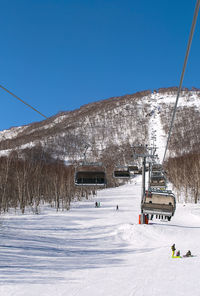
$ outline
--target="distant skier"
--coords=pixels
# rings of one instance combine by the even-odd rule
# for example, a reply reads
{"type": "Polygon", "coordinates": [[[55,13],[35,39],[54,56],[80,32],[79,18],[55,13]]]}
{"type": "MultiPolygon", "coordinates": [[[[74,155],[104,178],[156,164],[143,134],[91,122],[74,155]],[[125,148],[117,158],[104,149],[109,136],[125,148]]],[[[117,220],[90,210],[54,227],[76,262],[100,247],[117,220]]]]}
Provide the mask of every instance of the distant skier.
{"type": "Polygon", "coordinates": [[[172,257],[174,257],[175,249],[176,251],[175,245],[174,243],[171,247],[172,253],[172,257]]]}
{"type": "Polygon", "coordinates": [[[98,202],[96,200],[95,205],[95,207],[98,207],[98,202]]]}
{"type": "Polygon", "coordinates": [[[119,208],[117,204],[116,208],[117,212],[119,208]]]}

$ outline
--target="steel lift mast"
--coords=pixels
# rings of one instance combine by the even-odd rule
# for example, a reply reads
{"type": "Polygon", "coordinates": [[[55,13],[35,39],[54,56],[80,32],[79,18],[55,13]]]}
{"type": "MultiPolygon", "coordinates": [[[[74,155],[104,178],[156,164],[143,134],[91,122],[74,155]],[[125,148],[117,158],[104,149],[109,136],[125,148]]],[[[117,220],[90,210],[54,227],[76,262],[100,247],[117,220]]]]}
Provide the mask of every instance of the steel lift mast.
{"type": "Polygon", "coordinates": [[[143,159],[142,164],[142,179],[141,198],[141,209],[140,220],[140,224],[146,224],[146,216],[143,212],[142,209],[142,205],[144,202],[145,195],[145,191],[146,177],[145,179],[146,166],[147,160],[149,164],[149,177],[150,175],[150,164],[155,157],[156,157],[155,152],[156,152],[156,148],[155,146],[141,145],[136,145],[132,147],[133,149],[133,157],[136,158],[141,158],[143,159]]]}

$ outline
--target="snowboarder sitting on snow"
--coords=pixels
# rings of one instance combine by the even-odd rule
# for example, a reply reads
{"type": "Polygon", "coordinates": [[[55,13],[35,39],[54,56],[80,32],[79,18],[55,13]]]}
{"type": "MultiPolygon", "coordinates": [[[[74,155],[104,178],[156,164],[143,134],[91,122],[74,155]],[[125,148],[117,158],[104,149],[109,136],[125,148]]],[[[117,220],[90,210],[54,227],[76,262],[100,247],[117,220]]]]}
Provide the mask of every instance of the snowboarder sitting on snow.
{"type": "Polygon", "coordinates": [[[192,255],[190,250],[188,250],[185,256],[186,257],[191,257],[192,255]]]}
{"type": "Polygon", "coordinates": [[[172,257],[173,257],[176,249],[175,246],[175,245],[174,243],[171,247],[172,253],[172,257]]]}
{"type": "Polygon", "coordinates": [[[176,253],[176,256],[180,256],[180,251],[179,249],[176,253]]]}

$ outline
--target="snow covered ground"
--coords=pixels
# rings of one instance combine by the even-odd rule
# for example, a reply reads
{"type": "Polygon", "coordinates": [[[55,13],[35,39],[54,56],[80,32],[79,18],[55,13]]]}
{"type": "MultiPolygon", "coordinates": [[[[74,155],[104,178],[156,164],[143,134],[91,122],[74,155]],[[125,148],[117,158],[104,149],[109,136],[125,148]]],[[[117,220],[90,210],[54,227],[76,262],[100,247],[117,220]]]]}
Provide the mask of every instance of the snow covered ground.
{"type": "Polygon", "coordinates": [[[117,296],[168,295],[185,295],[200,295],[200,283],[199,279],[200,261],[200,209],[198,205],[184,204],[177,205],[177,210],[171,222],[161,221],[153,221],[148,225],[138,225],[138,217],[140,207],[141,175],[131,183],[114,189],[101,190],[96,197],[88,201],[73,203],[70,212],[56,212],[53,208],[44,207],[39,215],[6,215],[0,218],[0,296],[33,296],[38,295],[43,296],[48,295],[86,296],[117,296]],[[181,259],[172,259],[170,247],[174,243],[184,254],[189,248],[197,257],[181,259]],[[101,208],[93,207],[96,200],[101,202],[101,208]],[[119,211],[115,209],[118,203],[119,211]]]}

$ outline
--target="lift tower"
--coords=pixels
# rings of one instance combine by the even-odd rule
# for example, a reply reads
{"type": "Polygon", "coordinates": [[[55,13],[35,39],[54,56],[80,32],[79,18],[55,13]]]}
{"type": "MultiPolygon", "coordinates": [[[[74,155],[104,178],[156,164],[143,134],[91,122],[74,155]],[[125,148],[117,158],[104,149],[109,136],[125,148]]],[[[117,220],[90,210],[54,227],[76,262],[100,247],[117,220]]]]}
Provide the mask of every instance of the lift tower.
{"type": "MultiPolygon", "coordinates": [[[[144,202],[145,196],[145,186],[146,180],[145,181],[146,164],[147,160],[149,163],[150,164],[155,157],[156,157],[155,152],[156,152],[156,148],[155,146],[141,145],[136,145],[134,146],[133,147],[133,157],[136,158],[141,158],[143,159],[142,164],[142,179],[141,198],[141,209],[140,220],[140,224],[146,224],[145,214],[143,213],[142,206],[144,202]]],[[[149,169],[150,169],[150,165],[149,164],[149,169]]]]}

